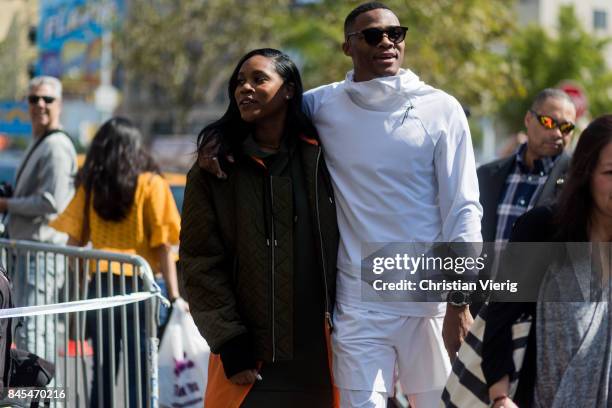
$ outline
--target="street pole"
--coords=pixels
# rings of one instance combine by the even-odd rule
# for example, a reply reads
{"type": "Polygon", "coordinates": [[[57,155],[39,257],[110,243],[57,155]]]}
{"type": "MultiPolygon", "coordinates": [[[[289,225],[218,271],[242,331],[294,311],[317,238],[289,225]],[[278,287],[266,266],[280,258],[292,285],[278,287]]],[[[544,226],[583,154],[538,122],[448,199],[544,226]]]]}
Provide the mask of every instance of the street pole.
{"type": "Polygon", "coordinates": [[[100,71],[100,84],[95,93],[95,103],[96,107],[100,113],[100,118],[101,124],[111,118],[115,108],[118,104],[118,92],[112,84],[112,32],[110,28],[106,27],[102,36],[102,46],[100,62],[101,66],[100,71]]]}
{"type": "Polygon", "coordinates": [[[496,135],[491,116],[483,116],[481,120],[481,125],[483,136],[482,155],[481,159],[482,163],[486,163],[494,159],[495,159],[496,139],[496,135]]]}

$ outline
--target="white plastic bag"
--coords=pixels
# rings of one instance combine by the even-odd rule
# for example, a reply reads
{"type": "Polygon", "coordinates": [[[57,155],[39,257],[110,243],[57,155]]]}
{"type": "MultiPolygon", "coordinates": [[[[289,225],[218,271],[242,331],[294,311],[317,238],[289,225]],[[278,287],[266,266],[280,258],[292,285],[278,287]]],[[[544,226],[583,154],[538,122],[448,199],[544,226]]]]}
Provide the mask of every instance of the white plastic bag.
{"type": "Polygon", "coordinates": [[[202,407],[206,389],[210,348],[196,327],[191,314],[185,311],[186,303],[180,297],[175,304],[163,336],[159,350],[159,404],[163,407],[202,407]]]}

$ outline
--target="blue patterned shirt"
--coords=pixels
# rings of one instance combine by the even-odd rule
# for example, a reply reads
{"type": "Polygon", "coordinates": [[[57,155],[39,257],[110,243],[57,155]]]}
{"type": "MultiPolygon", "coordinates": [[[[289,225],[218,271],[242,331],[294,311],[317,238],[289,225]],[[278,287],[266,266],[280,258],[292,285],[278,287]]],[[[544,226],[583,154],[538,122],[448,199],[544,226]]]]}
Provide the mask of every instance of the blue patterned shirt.
{"type": "Polygon", "coordinates": [[[506,179],[505,185],[501,195],[502,199],[498,205],[497,212],[498,218],[496,230],[496,242],[505,242],[509,240],[515,221],[524,213],[533,207],[556,161],[560,155],[552,157],[545,157],[534,161],[533,169],[530,170],[526,165],[524,159],[527,144],[526,143],[519,146],[515,154],[515,163],[513,169],[506,179]]]}

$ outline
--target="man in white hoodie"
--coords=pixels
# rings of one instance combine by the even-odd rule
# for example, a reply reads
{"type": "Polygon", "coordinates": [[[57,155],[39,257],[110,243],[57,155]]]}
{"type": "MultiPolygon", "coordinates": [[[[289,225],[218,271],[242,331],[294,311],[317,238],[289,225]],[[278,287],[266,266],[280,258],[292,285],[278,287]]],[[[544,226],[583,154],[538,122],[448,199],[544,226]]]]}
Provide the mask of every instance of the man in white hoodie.
{"type": "MultiPolygon", "coordinates": [[[[334,381],[340,390],[341,407],[385,407],[387,399],[393,392],[396,365],[403,390],[408,394],[411,407],[437,407],[450,370],[450,358],[454,357],[472,321],[467,304],[400,302],[364,302],[361,292],[371,290],[361,278],[362,244],[393,242],[480,242],[481,208],[470,132],[462,107],[453,97],[424,83],[411,71],[402,69],[406,28],[401,27],[397,16],[384,4],[372,2],[357,7],[346,18],[343,52],[352,58],[354,68],[343,81],[314,89],[304,94],[304,109],[315,124],[322,142],[335,193],[340,234],[336,304],[332,336],[334,381]]],[[[200,155],[200,165],[223,178],[215,153],[214,142],[209,145],[210,156],[200,155]]]]}
{"type": "Polygon", "coordinates": [[[352,58],[354,70],[348,73],[345,80],[311,90],[304,95],[305,109],[312,119],[320,135],[336,198],[340,239],[336,305],[332,338],[334,355],[334,379],[339,389],[342,407],[384,407],[393,390],[394,369],[397,364],[400,381],[414,408],[437,406],[450,369],[449,355],[454,356],[472,320],[466,305],[447,305],[443,303],[363,302],[361,274],[362,244],[369,242],[480,242],[481,210],[475,164],[468,124],[462,107],[453,97],[424,83],[412,72],[400,68],[404,54],[404,37],[406,32],[393,12],[381,3],[371,2],[358,7],[346,17],[343,52],[352,58]]]}

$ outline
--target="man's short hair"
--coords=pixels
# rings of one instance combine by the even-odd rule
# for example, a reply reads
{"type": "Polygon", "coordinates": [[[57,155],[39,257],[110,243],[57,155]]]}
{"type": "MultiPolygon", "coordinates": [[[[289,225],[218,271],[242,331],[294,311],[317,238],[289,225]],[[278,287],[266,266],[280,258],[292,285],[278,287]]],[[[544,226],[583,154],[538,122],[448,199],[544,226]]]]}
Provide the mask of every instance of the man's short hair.
{"type": "Polygon", "coordinates": [[[28,88],[30,92],[35,88],[45,85],[50,86],[52,94],[48,96],[53,96],[58,99],[62,99],[62,85],[60,80],[54,77],[50,76],[38,76],[31,79],[29,83],[29,88],[28,88]]]}
{"type": "Polygon", "coordinates": [[[536,110],[540,109],[543,104],[549,99],[555,99],[564,101],[574,106],[574,104],[572,100],[566,92],[560,89],[554,88],[546,88],[538,93],[535,97],[532,103],[531,109],[536,110]]]}
{"type": "Polygon", "coordinates": [[[362,4],[358,6],[349,13],[346,18],[344,24],[344,32],[345,36],[351,30],[354,23],[356,19],[359,15],[372,10],[381,9],[392,10],[387,6],[380,2],[368,2],[362,4]]]}

